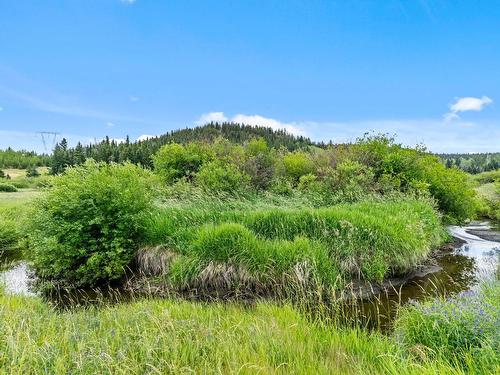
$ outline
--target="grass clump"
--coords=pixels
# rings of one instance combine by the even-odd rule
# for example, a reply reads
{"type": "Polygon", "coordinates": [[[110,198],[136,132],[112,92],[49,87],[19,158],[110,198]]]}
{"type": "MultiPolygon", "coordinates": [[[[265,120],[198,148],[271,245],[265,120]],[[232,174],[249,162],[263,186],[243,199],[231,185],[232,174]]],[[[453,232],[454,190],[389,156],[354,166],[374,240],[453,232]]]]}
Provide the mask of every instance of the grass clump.
{"type": "MultiPolygon", "coordinates": [[[[433,248],[441,244],[447,237],[441,225],[440,218],[428,200],[401,196],[397,199],[373,200],[316,209],[303,203],[303,207],[275,206],[271,202],[247,205],[239,200],[233,205],[230,200],[210,202],[209,198],[199,203],[183,202],[166,206],[152,218],[147,226],[146,243],[150,246],[161,245],[169,255],[169,262],[177,256],[182,258],[176,266],[176,280],[196,280],[207,267],[221,266],[241,269],[269,287],[301,279],[306,283],[340,287],[345,282],[360,278],[371,281],[379,281],[391,275],[408,271],[424,260],[433,248]],[[183,268],[191,277],[178,277],[183,268]]],[[[158,267],[168,279],[168,267],[158,267]]],[[[161,251],[155,255],[161,259],[161,251]]]]}
{"type": "Polygon", "coordinates": [[[479,361],[487,365],[492,373],[500,369],[500,281],[484,283],[478,291],[468,291],[450,299],[436,299],[428,302],[418,303],[403,309],[396,323],[396,333],[402,343],[409,348],[416,348],[430,356],[445,358],[451,363],[459,364],[464,367],[473,366],[475,362],[479,361]]]}

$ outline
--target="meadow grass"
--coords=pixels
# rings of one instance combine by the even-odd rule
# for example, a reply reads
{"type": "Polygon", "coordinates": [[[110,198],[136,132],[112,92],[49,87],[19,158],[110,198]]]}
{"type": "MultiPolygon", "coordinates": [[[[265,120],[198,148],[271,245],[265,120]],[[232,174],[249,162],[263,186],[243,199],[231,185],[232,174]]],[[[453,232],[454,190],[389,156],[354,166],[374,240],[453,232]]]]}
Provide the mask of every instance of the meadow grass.
{"type": "MultiPolygon", "coordinates": [[[[5,174],[10,176],[12,178],[10,179],[15,179],[22,178],[26,176],[26,169],[25,169],[6,168],[8,169],[3,169],[3,170],[5,174]]],[[[37,167],[37,171],[42,175],[47,175],[49,172],[49,168],[47,167],[37,167]]]]}
{"type": "Polygon", "coordinates": [[[370,333],[361,329],[339,328],[308,319],[290,306],[261,302],[248,306],[232,304],[190,302],[174,300],[140,300],[126,304],[61,312],[51,307],[38,298],[0,295],[0,372],[11,374],[69,373],[76,374],[189,374],[196,373],[203,374],[405,374],[466,374],[465,370],[439,358],[430,359],[416,356],[405,350],[394,339],[376,332],[370,333]]]}
{"type": "Polygon", "coordinates": [[[293,205],[297,201],[276,203],[266,199],[260,202],[237,200],[170,201],[154,214],[146,226],[145,245],[139,259],[147,259],[150,266],[154,263],[154,258],[168,263],[155,268],[173,284],[207,285],[221,277],[229,277],[235,273],[253,278],[260,283],[276,287],[286,281],[301,279],[306,283],[341,286],[344,282],[359,278],[374,281],[380,281],[393,274],[403,273],[413,268],[427,258],[432,249],[442,244],[447,237],[437,213],[427,200],[399,196],[398,199],[373,200],[322,208],[313,208],[305,202],[293,205]],[[147,257],[143,252],[154,248],[154,255],[147,257]],[[213,274],[218,269],[218,276],[202,277],[209,273],[213,274]]]}
{"type": "Polygon", "coordinates": [[[0,257],[5,254],[19,251],[19,242],[22,236],[22,232],[20,223],[24,220],[29,204],[30,200],[37,196],[40,192],[33,190],[24,190],[16,192],[4,192],[0,193],[0,257]]]}

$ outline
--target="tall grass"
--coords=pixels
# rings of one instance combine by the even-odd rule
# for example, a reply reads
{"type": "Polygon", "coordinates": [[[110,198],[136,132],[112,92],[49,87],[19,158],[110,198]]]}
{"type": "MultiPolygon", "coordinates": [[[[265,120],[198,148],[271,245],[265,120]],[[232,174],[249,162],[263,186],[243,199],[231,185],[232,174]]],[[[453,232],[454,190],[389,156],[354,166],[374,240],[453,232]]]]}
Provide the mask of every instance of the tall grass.
{"type": "MultiPolygon", "coordinates": [[[[168,263],[156,268],[174,284],[200,284],[199,278],[217,269],[227,276],[229,268],[242,275],[247,275],[270,287],[277,287],[284,281],[303,279],[307,282],[331,286],[359,278],[372,281],[380,281],[393,274],[405,273],[426,259],[431,250],[441,244],[446,238],[439,216],[428,200],[399,196],[398,199],[373,200],[324,208],[314,208],[303,201],[295,208],[293,202],[276,204],[268,200],[256,201],[207,199],[203,201],[193,200],[181,202],[171,201],[152,217],[146,228],[146,248],[154,248],[155,257],[168,263]]],[[[140,259],[148,259],[149,266],[155,262],[142,251],[140,259]]],[[[210,278],[203,278],[204,284],[210,283],[210,278]]]]}
{"type": "Polygon", "coordinates": [[[282,306],[259,302],[251,306],[214,303],[210,304],[164,300],[142,300],[122,305],[58,312],[37,298],[0,295],[0,370],[10,374],[70,373],[75,374],[189,374],[195,373],[212,374],[266,374],[270,373],[283,374],[461,374],[466,372],[440,359],[417,358],[403,348],[395,341],[378,333],[370,333],[358,329],[336,328],[317,321],[311,321],[288,305],[282,306]]]}

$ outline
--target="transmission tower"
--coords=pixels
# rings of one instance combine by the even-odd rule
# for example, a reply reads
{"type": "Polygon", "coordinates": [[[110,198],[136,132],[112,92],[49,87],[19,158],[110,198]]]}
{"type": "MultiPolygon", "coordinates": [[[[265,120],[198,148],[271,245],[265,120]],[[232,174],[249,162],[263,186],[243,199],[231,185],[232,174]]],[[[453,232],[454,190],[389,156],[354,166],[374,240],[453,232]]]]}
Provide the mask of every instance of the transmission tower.
{"type": "Polygon", "coordinates": [[[45,151],[45,153],[49,153],[49,151],[47,147],[47,142],[51,142],[51,146],[50,151],[52,151],[53,150],[56,143],[57,136],[61,134],[57,132],[42,131],[37,133],[41,136],[45,151]]]}

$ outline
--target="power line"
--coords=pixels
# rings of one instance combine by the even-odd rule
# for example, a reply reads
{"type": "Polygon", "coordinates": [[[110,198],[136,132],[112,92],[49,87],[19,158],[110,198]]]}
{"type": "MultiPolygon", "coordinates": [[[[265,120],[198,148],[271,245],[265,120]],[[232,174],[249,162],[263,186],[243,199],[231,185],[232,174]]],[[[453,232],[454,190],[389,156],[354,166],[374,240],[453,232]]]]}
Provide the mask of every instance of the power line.
{"type": "Polygon", "coordinates": [[[60,133],[56,132],[44,131],[40,131],[42,132],[36,132],[41,136],[45,151],[45,153],[49,153],[49,151],[47,147],[47,142],[51,140],[52,140],[51,145],[50,151],[52,151],[53,150],[56,143],[56,139],[59,134],[60,136],[60,133]]]}

